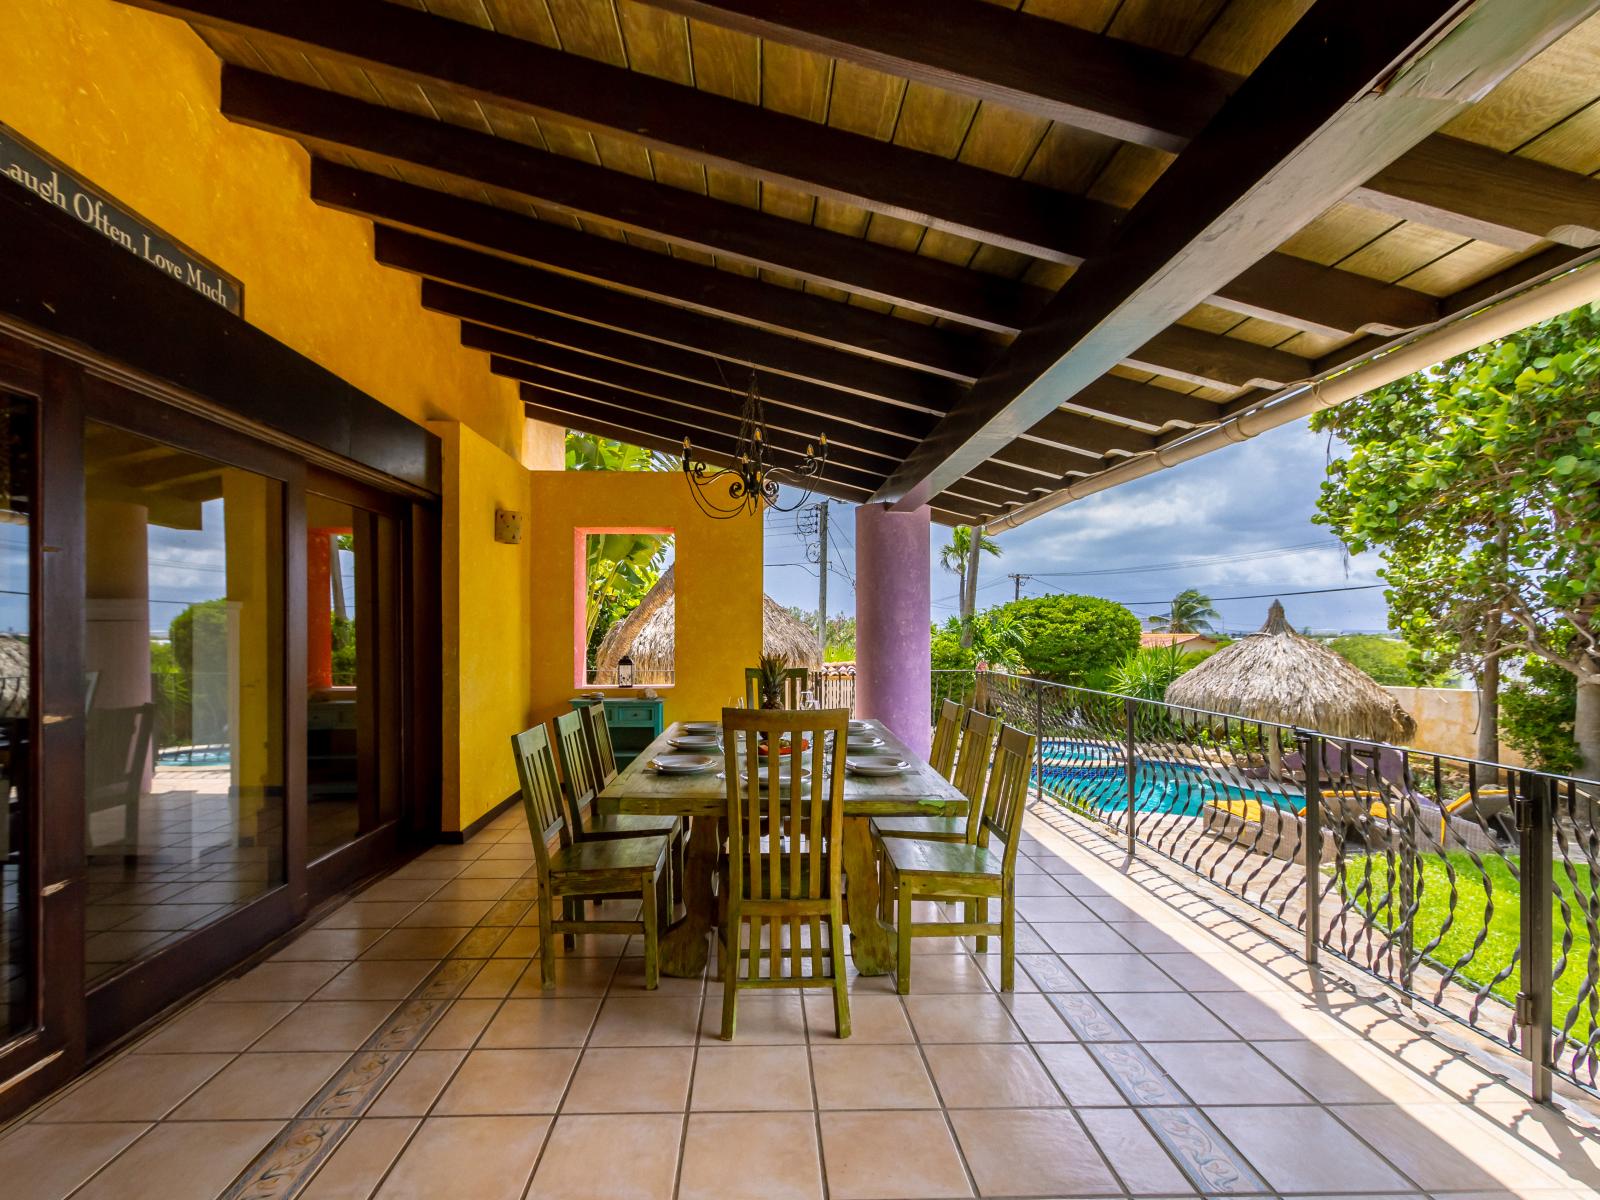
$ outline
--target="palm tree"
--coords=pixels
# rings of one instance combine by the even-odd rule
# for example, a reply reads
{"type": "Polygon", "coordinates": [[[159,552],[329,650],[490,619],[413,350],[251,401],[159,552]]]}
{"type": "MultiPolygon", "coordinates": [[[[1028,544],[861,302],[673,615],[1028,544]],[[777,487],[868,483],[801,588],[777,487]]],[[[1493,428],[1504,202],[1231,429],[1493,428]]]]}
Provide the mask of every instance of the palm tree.
{"type": "Polygon", "coordinates": [[[1152,629],[1173,633],[1214,633],[1213,620],[1220,620],[1220,613],[1213,607],[1211,598],[1195,588],[1188,588],[1178,593],[1173,599],[1169,612],[1151,618],[1152,629]]]}
{"type": "MultiPolygon", "coordinates": [[[[962,647],[970,647],[972,637],[972,618],[976,587],[969,593],[967,577],[967,568],[972,547],[972,527],[961,525],[951,529],[951,540],[940,550],[940,564],[943,569],[957,575],[960,618],[962,627],[962,647]]],[[[1000,545],[988,533],[980,533],[979,550],[997,557],[1003,553],[1000,545]]]]}

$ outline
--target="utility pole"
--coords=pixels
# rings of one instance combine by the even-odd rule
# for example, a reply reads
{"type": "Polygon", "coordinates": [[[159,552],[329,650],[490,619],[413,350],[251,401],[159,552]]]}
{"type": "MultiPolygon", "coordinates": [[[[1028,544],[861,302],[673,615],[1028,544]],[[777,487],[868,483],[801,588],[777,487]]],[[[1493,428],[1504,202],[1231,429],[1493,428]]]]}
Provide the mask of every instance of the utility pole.
{"type": "Polygon", "coordinates": [[[826,662],[827,604],[828,576],[829,569],[828,560],[829,519],[828,501],[825,500],[814,506],[818,512],[819,544],[819,594],[818,621],[819,655],[826,662]]]}
{"type": "Polygon", "coordinates": [[[1013,579],[1014,585],[1014,602],[1020,600],[1021,596],[1021,588],[1023,581],[1032,577],[1025,574],[1014,573],[1009,576],[1013,579]]]}

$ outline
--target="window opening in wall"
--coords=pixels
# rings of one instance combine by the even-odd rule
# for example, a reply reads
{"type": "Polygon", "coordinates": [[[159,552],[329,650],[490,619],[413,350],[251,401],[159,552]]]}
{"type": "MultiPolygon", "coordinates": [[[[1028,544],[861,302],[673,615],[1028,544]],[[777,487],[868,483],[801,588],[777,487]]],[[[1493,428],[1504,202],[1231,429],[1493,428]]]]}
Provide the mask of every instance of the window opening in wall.
{"type": "Polygon", "coordinates": [[[625,657],[632,661],[634,686],[670,685],[674,678],[675,609],[673,585],[674,539],[671,529],[610,529],[583,531],[583,567],[584,624],[581,634],[585,666],[583,683],[594,686],[616,686],[620,661],[625,657]]]}

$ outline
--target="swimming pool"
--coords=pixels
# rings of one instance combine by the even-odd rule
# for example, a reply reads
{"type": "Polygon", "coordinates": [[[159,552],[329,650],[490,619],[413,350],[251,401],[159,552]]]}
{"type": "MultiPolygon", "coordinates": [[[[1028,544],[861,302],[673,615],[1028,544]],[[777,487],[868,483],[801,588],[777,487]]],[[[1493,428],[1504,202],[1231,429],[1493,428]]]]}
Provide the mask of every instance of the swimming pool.
{"type": "MultiPolygon", "coordinates": [[[[1135,772],[1135,808],[1140,813],[1198,816],[1207,802],[1230,800],[1255,800],[1264,805],[1298,811],[1304,806],[1303,796],[1251,788],[1217,778],[1215,774],[1190,763],[1156,760],[1139,762],[1135,772]]],[[[1120,757],[1121,748],[1114,745],[1047,739],[1044,749],[1043,789],[1074,807],[1099,812],[1126,812],[1128,800],[1123,762],[1111,760],[1111,754],[1120,757]]]]}
{"type": "Polygon", "coordinates": [[[159,751],[157,755],[157,765],[174,766],[227,765],[230,761],[230,747],[226,745],[202,745],[196,746],[173,747],[159,751]]]}

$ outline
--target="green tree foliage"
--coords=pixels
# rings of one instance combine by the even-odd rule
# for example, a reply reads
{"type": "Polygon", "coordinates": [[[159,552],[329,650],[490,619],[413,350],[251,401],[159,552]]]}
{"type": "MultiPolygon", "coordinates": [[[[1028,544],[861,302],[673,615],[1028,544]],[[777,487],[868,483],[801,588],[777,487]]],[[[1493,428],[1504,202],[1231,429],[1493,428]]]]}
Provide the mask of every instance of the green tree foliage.
{"type": "MultiPolygon", "coordinates": [[[[847,662],[855,659],[856,627],[855,618],[840,613],[828,619],[826,633],[824,662],[847,662]]],[[[798,621],[814,630],[817,624],[816,610],[806,610],[799,606],[788,606],[786,611],[798,621]]]]}
{"type": "Polygon", "coordinates": [[[1579,765],[1574,737],[1577,679],[1572,673],[1535,656],[1524,663],[1524,677],[1502,688],[1500,695],[1500,731],[1507,743],[1522,753],[1528,762],[1538,768],[1559,773],[1575,771],[1579,765]]]}
{"type": "Polygon", "coordinates": [[[679,460],[673,456],[615,440],[568,430],[565,440],[565,470],[655,471],[670,471],[679,469],[679,460]]]}
{"type": "MultiPolygon", "coordinates": [[[[981,612],[972,621],[972,645],[962,645],[962,625],[959,617],[950,617],[943,624],[932,627],[931,646],[932,670],[974,672],[980,661],[993,669],[1015,671],[1023,666],[1024,632],[1017,618],[1002,607],[981,612]]],[[[970,686],[970,677],[963,686],[970,686]]]]}
{"type": "Polygon", "coordinates": [[[332,620],[331,631],[332,649],[331,680],[334,686],[355,686],[357,682],[357,653],[354,620],[334,613],[332,620]]]}
{"type": "Polygon", "coordinates": [[[213,686],[196,686],[198,673],[215,673],[222,663],[202,661],[197,672],[195,646],[208,648],[203,660],[228,644],[228,614],[226,598],[217,598],[189,605],[170,622],[167,646],[152,643],[152,669],[159,692],[158,715],[163,718],[157,737],[160,745],[181,745],[193,743],[196,705],[206,705],[204,728],[213,729],[226,725],[226,690],[213,686]]]}
{"type": "Polygon", "coordinates": [[[1050,595],[1009,602],[997,610],[1015,620],[1021,639],[1020,655],[1022,663],[1032,674],[1058,682],[1081,686],[1103,682],[1116,666],[1139,647],[1140,625],[1138,618],[1125,607],[1104,599],[1080,595],[1050,595]]]}
{"type": "Polygon", "coordinates": [[[1164,700],[1167,687],[1181,675],[1195,666],[1210,654],[1189,654],[1176,645],[1135,648],[1109,674],[1108,691],[1141,699],[1159,701],[1164,700]]]}
{"type": "Polygon", "coordinates": [[[1395,686],[1437,687],[1442,681],[1443,672],[1433,668],[1402,640],[1375,634],[1354,634],[1333,638],[1327,645],[1380,684],[1395,686]]]}
{"type": "Polygon", "coordinates": [[[1194,588],[1187,588],[1176,595],[1167,611],[1151,617],[1150,622],[1152,629],[1173,633],[1211,633],[1214,628],[1213,622],[1220,619],[1220,615],[1214,607],[1210,597],[1194,588]]]}
{"type": "Polygon", "coordinates": [[[1331,464],[1316,519],[1332,528],[1351,551],[1383,550],[1391,625],[1420,653],[1446,643],[1472,665],[1514,647],[1574,676],[1576,691],[1574,737],[1581,773],[1600,778],[1600,649],[1595,618],[1600,584],[1600,304],[1567,313],[1321,413],[1312,425],[1338,434],[1349,447],[1347,456],[1331,464]]]}
{"type": "Polygon", "coordinates": [[[627,616],[641,601],[663,572],[672,540],[671,536],[636,533],[590,534],[586,540],[586,569],[587,591],[586,615],[587,645],[591,655],[611,625],[627,616]]]}

